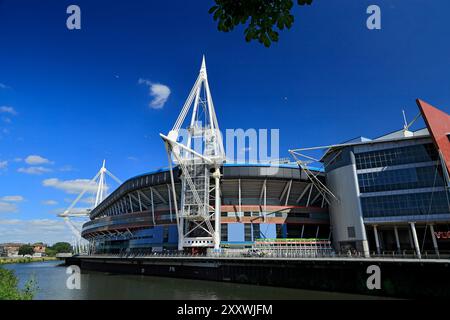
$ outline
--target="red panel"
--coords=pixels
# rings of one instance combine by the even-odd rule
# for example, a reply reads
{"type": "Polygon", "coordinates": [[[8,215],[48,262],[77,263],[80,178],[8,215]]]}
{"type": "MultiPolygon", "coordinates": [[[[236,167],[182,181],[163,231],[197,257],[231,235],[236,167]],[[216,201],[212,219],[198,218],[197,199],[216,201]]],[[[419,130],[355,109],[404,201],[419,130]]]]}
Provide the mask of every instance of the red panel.
{"type": "Polygon", "coordinates": [[[450,141],[446,134],[450,134],[450,116],[446,113],[419,99],[416,100],[424,120],[437,148],[442,154],[448,170],[450,173],[450,141]]]}

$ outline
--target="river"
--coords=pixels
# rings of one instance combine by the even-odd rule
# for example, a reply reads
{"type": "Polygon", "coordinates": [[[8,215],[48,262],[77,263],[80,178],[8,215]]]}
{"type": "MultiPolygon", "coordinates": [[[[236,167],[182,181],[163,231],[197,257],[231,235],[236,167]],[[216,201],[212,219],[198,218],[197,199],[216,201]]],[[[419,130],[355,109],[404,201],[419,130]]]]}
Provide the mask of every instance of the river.
{"type": "Polygon", "coordinates": [[[260,286],[216,282],[134,275],[123,275],[94,272],[83,272],[81,278],[81,289],[67,290],[66,283],[67,277],[66,268],[59,265],[62,261],[48,261],[20,264],[3,265],[8,269],[13,270],[19,279],[19,284],[21,288],[30,277],[34,276],[37,281],[38,290],[34,299],[41,300],[49,300],[62,299],[67,300],[90,299],[178,299],[182,300],[199,299],[313,299],[367,299],[372,297],[358,295],[328,292],[260,286]]]}

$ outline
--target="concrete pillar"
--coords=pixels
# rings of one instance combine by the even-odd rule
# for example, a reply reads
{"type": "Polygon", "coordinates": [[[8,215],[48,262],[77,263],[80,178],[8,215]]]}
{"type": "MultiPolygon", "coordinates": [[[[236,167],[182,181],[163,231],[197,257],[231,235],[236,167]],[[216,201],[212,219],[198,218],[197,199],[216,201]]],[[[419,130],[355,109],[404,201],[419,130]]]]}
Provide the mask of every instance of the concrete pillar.
{"type": "Polygon", "coordinates": [[[440,253],[439,255],[439,250],[435,234],[434,230],[434,226],[432,223],[430,226],[430,230],[433,243],[433,246],[435,250],[435,252],[439,258],[440,253]]]}
{"type": "Polygon", "coordinates": [[[362,247],[363,255],[364,257],[368,258],[370,257],[370,253],[369,244],[367,238],[367,232],[366,227],[362,222],[362,239],[360,243],[362,247]]]}
{"type": "Polygon", "coordinates": [[[410,248],[413,249],[414,249],[414,243],[412,234],[411,229],[412,228],[408,228],[409,239],[410,243],[410,248]]]}
{"type": "Polygon", "coordinates": [[[411,231],[413,239],[415,251],[418,258],[421,259],[421,254],[416,231],[415,224],[414,222],[410,222],[411,231]]]}
{"type": "Polygon", "coordinates": [[[398,230],[397,226],[394,226],[394,231],[396,243],[397,250],[400,254],[401,252],[401,248],[399,239],[398,230]]]}
{"type": "Polygon", "coordinates": [[[370,252],[368,242],[367,240],[362,240],[361,245],[362,243],[363,253],[364,257],[369,258],[370,256],[370,252]]]}
{"type": "Polygon", "coordinates": [[[221,205],[220,184],[220,170],[217,166],[213,175],[215,182],[215,221],[214,242],[214,249],[219,251],[220,247],[221,235],[221,205]]]}
{"type": "Polygon", "coordinates": [[[381,254],[381,252],[379,240],[378,236],[377,227],[376,225],[373,225],[373,229],[375,240],[376,247],[377,253],[377,254],[381,254]]]}

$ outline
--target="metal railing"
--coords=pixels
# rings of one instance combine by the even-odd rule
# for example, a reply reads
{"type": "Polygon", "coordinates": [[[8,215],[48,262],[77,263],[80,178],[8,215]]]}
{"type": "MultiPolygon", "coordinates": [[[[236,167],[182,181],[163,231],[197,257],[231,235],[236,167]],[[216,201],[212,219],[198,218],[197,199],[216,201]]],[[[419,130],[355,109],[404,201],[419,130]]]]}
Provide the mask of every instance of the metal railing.
{"type": "MultiPolygon", "coordinates": [[[[267,251],[251,249],[224,249],[218,252],[194,253],[173,251],[159,252],[149,252],[148,250],[131,252],[109,253],[101,253],[81,254],[80,256],[103,257],[130,258],[172,257],[174,258],[178,257],[191,258],[201,257],[220,258],[237,258],[260,259],[275,258],[296,259],[319,258],[325,258],[334,259],[347,258],[361,259],[366,258],[362,252],[335,252],[327,249],[307,250],[283,249],[267,251]]],[[[401,259],[419,259],[413,250],[406,250],[401,252],[389,251],[385,251],[379,254],[372,252],[368,258],[401,259]]],[[[421,254],[421,260],[428,259],[450,259],[450,252],[443,252],[438,255],[426,251],[421,254]]]]}

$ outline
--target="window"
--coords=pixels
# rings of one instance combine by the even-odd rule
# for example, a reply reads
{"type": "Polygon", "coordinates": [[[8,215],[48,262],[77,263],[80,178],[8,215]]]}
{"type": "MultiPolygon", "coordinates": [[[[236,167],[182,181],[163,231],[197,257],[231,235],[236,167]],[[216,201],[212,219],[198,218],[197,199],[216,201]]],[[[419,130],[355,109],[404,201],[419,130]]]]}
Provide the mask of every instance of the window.
{"type": "Polygon", "coordinates": [[[433,144],[431,143],[425,144],[417,145],[380,150],[355,154],[356,165],[357,169],[366,169],[413,163],[433,161],[438,160],[438,154],[433,144]]]}
{"type": "Polygon", "coordinates": [[[228,224],[221,224],[221,241],[228,241],[228,224]]]}
{"type": "Polygon", "coordinates": [[[442,214],[448,213],[449,209],[447,201],[447,195],[445,191],[437,191],[433,192],[419,193],[396,195],[365,197],[361,198],[361,205],[364,218],[381,217],[415,215],[442,214]]]}
{"type": "Polygon", "coordinates": [[[260,231],[260,224],[253,224],[253,241],[257,240],[255,239],[259,239],[261,238],[260,231]]]}
{"type": "Polygon", "coordinates": [[[360,191],[361,193],[386,191],[432,187],[444,186],[444,182],[441,166],[429,166],[425,167],[421,167],[393,170],[357,174],[360,191]]]}
{"type": "Polygon", "coordinates": [[[348,237],[350,238],[354,238],[356,237],[355,232],[355,228],[353,225],[352,227],[348,227],[347,229],[348,233],[348,237]]]}
{"type": "Polygon", "coordinates": [[[275,217],[283,217],[283,213],[281,212],[275,212],[275,217]]]}
{"type": "Polygon", "coordinates": [[[168,242],[169,238],[169,233],[168,226],[164,226],[163,229],[163,242],[168,242]]]}
{"type": "Polygon", "coordinates": [[[283,233],[282,228],[283,230],[283,225],[281,224],[276,224],[276,238],[283,238],[283,233]]]}
{"type": "Polygon", "coordinates": [[[246,223],[245,225],[244,223],[244,241],[252,241],[252,230],[251,225],[250,223],[246,223]]]}

